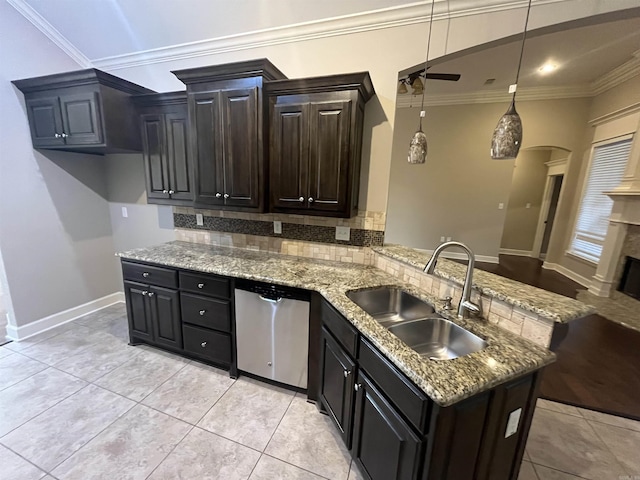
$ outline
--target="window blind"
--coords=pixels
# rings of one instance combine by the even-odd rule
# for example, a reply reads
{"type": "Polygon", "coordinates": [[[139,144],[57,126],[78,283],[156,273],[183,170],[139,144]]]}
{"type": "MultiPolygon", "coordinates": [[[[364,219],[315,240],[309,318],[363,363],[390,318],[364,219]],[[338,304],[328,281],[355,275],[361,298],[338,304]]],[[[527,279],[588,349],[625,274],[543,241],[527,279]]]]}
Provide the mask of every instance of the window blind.
{"type": "Polygon", "coordinates": [[[608,227],[608,221],[612,210],[613,202],[604,192],[613,190],[619,185],[625,170],[631,147],[631,139],[620,141],[595,147],[586,186],[584,190],[570,250],[574,254],[596,263],[599,261],[608,227]]]}

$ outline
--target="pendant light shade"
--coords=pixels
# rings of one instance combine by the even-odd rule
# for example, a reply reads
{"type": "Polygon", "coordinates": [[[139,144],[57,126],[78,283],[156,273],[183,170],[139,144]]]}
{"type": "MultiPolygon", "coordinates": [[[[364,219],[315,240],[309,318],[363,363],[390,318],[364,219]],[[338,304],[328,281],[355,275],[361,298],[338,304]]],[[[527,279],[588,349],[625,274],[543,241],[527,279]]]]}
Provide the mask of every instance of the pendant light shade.
{"type": "Polygon", "coordinates": [[[406,84],[403,82],[405,81],[400,81],[397,93],[400,94],[404,94],[408,93],[408,90],[406,84]]]}
{"type": "Polygon", "coordinates": [[[491,159],[513,159],[517,157],[522,141],[522,124],[521,119],[515,108],[515,99],[513,99],[508,110],[500,119],[494,131],[491,143],[491,159]]]}
{"type": "Polygon", "coordinates": [[[426,162],[427,150],[427,139],[425,134],[421,128],[417,131],[416,131],[411,140],[407,159],[410,164],[423,164],[426,162]]]}

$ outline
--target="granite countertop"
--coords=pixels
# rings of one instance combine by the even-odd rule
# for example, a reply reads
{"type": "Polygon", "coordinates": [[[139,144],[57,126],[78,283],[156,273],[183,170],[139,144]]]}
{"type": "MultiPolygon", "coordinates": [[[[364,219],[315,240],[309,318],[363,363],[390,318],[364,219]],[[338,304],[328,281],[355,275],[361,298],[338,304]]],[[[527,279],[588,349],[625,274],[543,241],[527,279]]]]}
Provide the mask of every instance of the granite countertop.
{"type": "MultiPolygon", "coordinates": [[[[475,268],[473,278],[473,287],[481,293],[498,299],[527,311],[530,311],[559,323],[565,323],[588,315],[597,312],[594,307],[573,299],[502,277],[498,275],[475,268]]],[[[382,247],[372,247],[377,253],[402,262],[414,267],[423,269],[431,256],[430,253],[399,245],[386,245],[382,247]]],[[[461,264],[441,257],[438,260],[435,271],[436,276],[452,281],[460,285],[464,284],[466,269],[466,264],[461,264]]]]}
{"type": "Polygon", "coordinates": [[[266,282],[317,291],[341,313],[394,364],[435,402],[442,406],[448,406],[509,380],[533,371],[554,361],[555,354],[529,341],[514,335],[484,321],[475,319],[461,320],[454,318],[446,311],[438,312],[487,341],[488,346],[481,351],[452,360],[438,361],[426,359],[407,346],[348,298],[347,291],[386,285],[398,286],[431,304],[436,305],[435,297],[374,267],[214,246],[174,241],[166,244],[119,253],[121,258],[158,264],[178,268],[266,282]]]}

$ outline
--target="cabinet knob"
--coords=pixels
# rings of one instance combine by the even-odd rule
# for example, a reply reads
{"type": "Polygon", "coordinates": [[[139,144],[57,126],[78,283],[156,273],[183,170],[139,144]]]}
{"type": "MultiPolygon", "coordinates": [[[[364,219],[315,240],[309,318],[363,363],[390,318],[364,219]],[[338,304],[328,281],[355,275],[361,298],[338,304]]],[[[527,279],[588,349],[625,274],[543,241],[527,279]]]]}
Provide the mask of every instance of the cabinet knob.
{"type": "Polygon", "coordinates": [[[343,374],[346,379],[351,373],[351,371],[349,370],[345,370],[344,369],[343,374]]]}
{"type": "Polygon", "coordinates": [[[203,283],[198,283],[197,285],[199,289],[200,289],[204,288],[205,284],[203,283]]]}
{"type": "Polygon", "coordinates": [[[201,345],[202,348],[205,348],[207,344],[206,340],[205,342],[202,342],[201,345]]]}
{"type": "Polygon", "coordinates": [[[54,136],[56,138],[62,138],[62,135],[57,133],[55,133],[54,136]]]}
{"type": "Polygon", "coordinates": [[[170,193],[168,191],[168,190],[165,189],[161,192],[164,194],[170,193]]]}
{"type": "Polygon", "coordinates": [[[171,195],[175,193],[175,191],[174,190],[170,190],[167,192],[171,195]]]}
{"type": "Polygon", "coordinates": [[[142,295],[145,296],[148,294],[148,291],[142,291],[142,295]]]}
{"type": "Polygon", "coordinates": [[[268,366],[272,366],[272,362],[270,361],[268,362],[267,363],[268,366]]]}
{"type": "Polygon", "coordinates": [[[62,138],[67,138],[69,135],[63,132],[61,135],[62,138]]]}
{"type": "Polygon", "coordinates": [[[204,315],[206,312],[207,311],[203,309],[199,311],[199,315],[201,316],[205,316],[204,315]]]}
{"type": "Polygon", "coordinates": [[[222,196],[226,199],[229,198],[230,195],[226,193],[222,196]]]}
{"type": "Polygon", "coordinates": [[[299,202],[303,203],[305,199],[304,200],[304,196],[303,198],[302,196],[298,198],[299,202]]]}
{"type": "Polygon", "coordinates": [[[149,273],[148,272],[144,272],[143,271],[142,276],[145,278],[149,277],[149,273]]]}
{"type": "Polygon", "coordinates": [[[313,203],[314,201],[315,200],[311,197],[309,197],[308,201],[310,202],[308,203],[313,203]]]}
{"type": "Polygon", "coordinates": [[[358,391],[362,388],[362,384],[358,384],[358,383],[354,385],[354,390],[357,392],[358,391]]]}
{"type": "Polygon", "coordinates": [[[220,198],[222,195],[222,194],[218,192],[218,193],[215,194],[216,198],[220,198]]]}
{"type": "Polygon", "coordinates": [[[148,295],[150,297],[154,296],[156,294],[153,292],[149,292],[148,295]]]}

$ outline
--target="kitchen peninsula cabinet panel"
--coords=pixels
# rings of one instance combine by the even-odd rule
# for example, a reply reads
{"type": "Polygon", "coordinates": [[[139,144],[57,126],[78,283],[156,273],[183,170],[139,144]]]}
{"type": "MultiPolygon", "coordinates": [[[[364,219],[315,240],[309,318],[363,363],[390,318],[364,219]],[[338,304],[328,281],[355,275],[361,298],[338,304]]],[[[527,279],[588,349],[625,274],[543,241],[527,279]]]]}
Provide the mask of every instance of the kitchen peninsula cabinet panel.
{"type": "Polygon", "coordinates": [[[276,212],[341,217],[349,218],[357,213],[359,188],[361,147],[365,104],[374,93],[369,74],[361,73],[269,82],[265,87],[269,97],[270,135],[270,210],[276,212]]]}
{"type": "Polygon", "coordinates": [[[15,81],[11,82],[24,93],[33,146],[38,148],[97,154],[136,152],[141,150],[141,141],[134,107],[131,101],[131,95],[153,93],[150,90],[96,69],[88,69],[15,81]]]}

